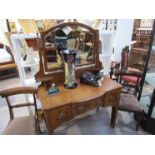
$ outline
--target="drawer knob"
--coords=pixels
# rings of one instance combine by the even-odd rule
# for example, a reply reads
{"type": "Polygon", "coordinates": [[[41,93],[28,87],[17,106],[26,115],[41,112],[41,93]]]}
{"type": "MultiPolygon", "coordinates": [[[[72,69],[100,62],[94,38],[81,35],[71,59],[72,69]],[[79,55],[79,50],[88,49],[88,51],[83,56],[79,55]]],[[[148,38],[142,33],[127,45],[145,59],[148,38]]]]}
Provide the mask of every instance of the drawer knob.
{"type": "Polygon", "coordinates": [[[115,96],[110,96],[109,100],[110,98],[110,102],[114,102],[115,100],[115,96]]]}
{"type": "Polygon", "coordinates": [[[83,111],[84,110],[84,106],[82,106],[78,107],[79,112],[80,111],[83,111]]]}
{"type": "Polygon", "coordinates": [[[65,116],[64,112],[61,112],[59,116],[58,117],[59,119],[63,119],[65,116]]]}

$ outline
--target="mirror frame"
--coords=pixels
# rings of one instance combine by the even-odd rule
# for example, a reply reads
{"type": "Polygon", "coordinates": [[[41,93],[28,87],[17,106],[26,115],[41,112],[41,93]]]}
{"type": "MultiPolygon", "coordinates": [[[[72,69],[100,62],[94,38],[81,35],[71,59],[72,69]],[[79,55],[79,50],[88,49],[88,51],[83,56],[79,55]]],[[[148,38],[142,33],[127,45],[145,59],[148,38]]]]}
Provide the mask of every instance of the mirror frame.
{"type": "Polygon", "coordinates": [[[38,38],[38,42],[39,48],[38,46],[40,61],[40,67],[39,71],[36,75],[35,77],[40,81],[43,81],[45,76],[46,78],[48,74],[53,75],[64,71],[63,67],[58,68],[50,69],[47,68],[47,64],[45,65],[46,62],[45,61],[46,57],[45,59],[46,54],[44,41],[44,37],[49,33],[57,29],[58,29],[69,26],[74,28],[79,27],[81,27],[87,29],[93,34],[95,38],[93,56],[94,54],[93,63],[75,66],[75,69],[78,70],[82,68],[101,68],[101,64],[99,60],[99,34],[98,30],[94,29],[91,27],[82,23],[74,22],[67,22],[58,25],[47,30],[40,32],[40,38],[38,38]]]}
{"type": "Polygon", "coordinates": [[[91,34],[92,33],[93,34],[95,38],[94,39],[94,43],[93,56],[93,60],[92,62],[87,64],[82,64],[74,67],[89,65],[94,64],[95,64],[95,52],[96,54],[95,49],[96,51],[95,47],[96,49],[96,43],[95,43],[97,35],[96,34],[96,30],[95,30],[88,26],[81,23],[73,23],[69,22],[71,23],[64,23],[51,28],[43,32],[41,32],[41,39],[43,52],[44,58],[44,65],[45,71],[49,72],[52,71],[63,70],[63,67],[48,68],[47,63],[46,52],[44,40],[45,40],[45,36],[49,34],[49,33],[53,31],[53,33],[56,29],[60,29],[68,26],[73,27],[81,27],[89,30],[91,34]]]}

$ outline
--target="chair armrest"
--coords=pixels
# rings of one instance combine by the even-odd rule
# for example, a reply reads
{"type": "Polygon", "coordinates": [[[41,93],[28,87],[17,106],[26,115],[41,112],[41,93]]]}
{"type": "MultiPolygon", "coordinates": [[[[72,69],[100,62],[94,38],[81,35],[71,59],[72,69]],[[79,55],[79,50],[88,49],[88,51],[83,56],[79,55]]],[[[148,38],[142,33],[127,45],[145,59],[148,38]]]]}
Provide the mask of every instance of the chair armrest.
{"type": "Polygon", "coordinates": [[[110,68],[113,69],[119,69],[120,65],[120,63],[116,62],[112,62],[110,68]]]}
{"type": "Polygon", "coordinates": [[[37,94],[37,89],[32,87],[15,87],[17,88],[12,88],[0,91],[0,95],[3,97],[12,96],[10,95],[24,94],[37,94]]]}

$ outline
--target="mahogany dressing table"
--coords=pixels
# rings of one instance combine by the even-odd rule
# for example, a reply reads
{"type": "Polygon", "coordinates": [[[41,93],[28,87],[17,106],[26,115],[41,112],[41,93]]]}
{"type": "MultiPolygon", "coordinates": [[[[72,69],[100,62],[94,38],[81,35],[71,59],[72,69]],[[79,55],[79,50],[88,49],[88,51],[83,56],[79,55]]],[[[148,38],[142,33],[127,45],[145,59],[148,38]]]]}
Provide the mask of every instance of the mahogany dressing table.
{"type": "MultiPolygon", "coordinates": [[[[79,78],[83,72],[88,71],[95,73],[102,69],[102,65],[99,61],[99,38],[98,31],[86,25],[79,23],[64,23],[45,31],[41,32],[41,38],[37,38],[40,46],[39,48],[40,64],[40,68],[39,72],[35,76],[37,80],[41,81],[41,84],[38,89],[38,94],[40,99],[46,122],[49,134],[53,134],[54,129],[63,123],[72,119],[76,116],[83,113],[95,108],[111,106],[112,107],[111,120],[111,126],[115,127],[116,120],[119,104],[120,95],[122,86],[116,82],[111,80],[109,77],[105,77],[102,81],[100,87],[94,87],[89,85],[83,84],[79,82],[79,78]],[[62,29],[68,35],[67,46],[72,49],[75,48],[78,50],[78,60],[81,59],[77,65],[76,63],[75,69],[76,77],[78,85],[76,89],[66,89],[63,84],[64,84],[64,68],[62,64],[60,66],[60,62],[56,61],[49,60],[46,55],[47,51],[48,45],[53,45],[52,38],[49,40],[50,36],[54,37],[53,36],[58,29],[62,29]],[[89,42],[93,45],[90,52],[90,45],[88,49],[86,44],[80,45],[75,47],[75,44],[80,37],[79,32],[83,34],[87,31],[91,34],[90,41],[87,37],[87,42],[89,42]],[[58,94],[48,95],[48,88],[51,83],[55,83],[58,89],[60,90],[58,94]],[[88,55],[91,56],[88,60],[88,55]],[[75,34],[71,35],[68,34],[75,34]]],[[[56,53],[55,57],[59,58],[59,52],[55,48],[56,53]]]]}

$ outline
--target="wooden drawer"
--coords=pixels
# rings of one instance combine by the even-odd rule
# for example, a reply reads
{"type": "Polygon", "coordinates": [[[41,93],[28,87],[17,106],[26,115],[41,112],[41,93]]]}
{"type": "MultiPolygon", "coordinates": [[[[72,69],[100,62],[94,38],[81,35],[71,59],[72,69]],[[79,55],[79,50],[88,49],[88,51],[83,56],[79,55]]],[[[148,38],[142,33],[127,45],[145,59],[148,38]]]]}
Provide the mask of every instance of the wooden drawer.
{"type": "Polygon", "coordinates": [[[50,112],[51,122],[52,128],[55,128],[61,124],[69,120],[70,120],[71,116],[70,111],[70,105],[66,105],[68,106],[65,106],[58,108],[55,109],[50,112]]]}
{"type": "Polygon", "coordinates": [[[72,110],[72,117],[76,117],[75,116],[83,113],[88,111],[97,107],[97,103],[94,101],[89,101],[81,103],[76,103],[72,104],[71,108],[72,110]]]}

